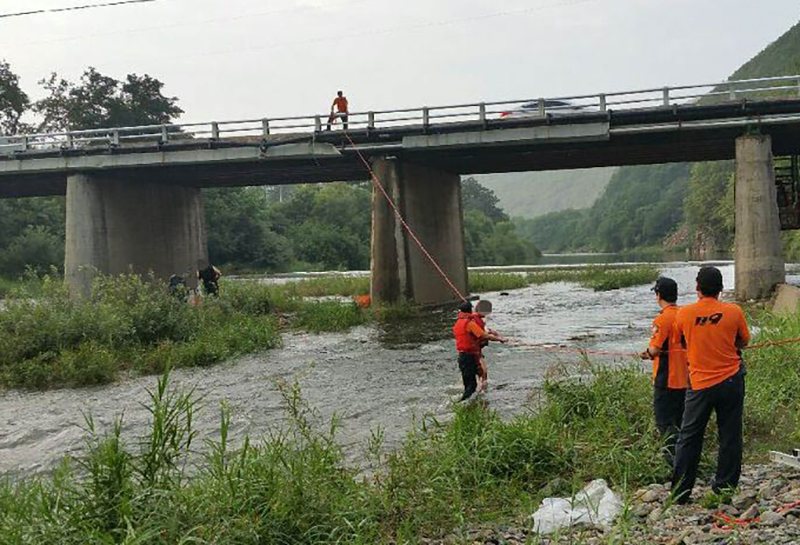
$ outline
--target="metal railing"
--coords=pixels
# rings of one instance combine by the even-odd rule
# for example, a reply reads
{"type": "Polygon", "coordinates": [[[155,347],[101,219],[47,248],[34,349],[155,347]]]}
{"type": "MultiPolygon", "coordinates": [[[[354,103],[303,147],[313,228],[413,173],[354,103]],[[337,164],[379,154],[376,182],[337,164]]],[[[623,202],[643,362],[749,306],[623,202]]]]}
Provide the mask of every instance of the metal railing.
{"type": "MultiPolygon", "coordinates": [[[[368,131],[407,128],[427,128],[460,123],[492,123],[493,127],[502,126],[502,121],[522,118],[599,113],[615,110],[647,110],[694,104],[701,100],[717,103],[746,99],[787,98],[800,98],[800,75],[712,83],[571,96],[498,101],[348,113],[348,130],[368,131]]],[[[281,135],[312,136],[326,130],[329,120],[327,113],[292,117],[268,117],[251,119],[80,130],[48,133],[26,134],[0,137],[0,156],[23,154],[30,150],[89,149],[99,146],[118,147],[139,144],[164,144],[183,141],[211,141],[241,137],[268,139],[281,135]]],[[[342,116],[335,116],[332,126],[337,130],[344,125],[342,116]]]]}

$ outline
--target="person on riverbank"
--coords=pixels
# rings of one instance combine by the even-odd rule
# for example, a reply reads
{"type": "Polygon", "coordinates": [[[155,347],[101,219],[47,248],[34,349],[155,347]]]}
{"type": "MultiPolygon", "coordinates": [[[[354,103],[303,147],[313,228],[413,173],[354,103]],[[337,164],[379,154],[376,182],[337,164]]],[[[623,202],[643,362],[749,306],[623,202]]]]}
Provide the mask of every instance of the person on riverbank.
{"type": "Polygon", "coordinates": [[[689,377],[689,387],[686,394],[684,415],[677,445],[672,482],[672,488],[678,503],[688,503],[695,483],[702,450],[705,430],[712,411],[716,413],[719,440],[717,471],[710,488],[716,493],[737,487],[741,473],[742,459],[742,419],[745,390],[745,372],[740,350],[749,343],[750,335],[744,313],[738,305],[720,302],[718,298],[723,288],[722,274],[717,267],[700,268],[696,278],[699,301],[680,309],[675,320],[676,335],[682,338],[687,350],[689,377]]]}
{"type": "Polygon", "coordinates": [[[478,385],[477,380],[482,347],[480,342],[484,341],[507,342],[506,339],[488,332],[478,324],[471,302],[466,301],[459,306],[459,315],[453,329],[458,355],[458,363],[462,376],[464,391],[460,401],[468,399],[476,392],[478,385]]]}
{"type": "Polygon", "coordinates": [[[659,277],[651,291],[655,291],[656,302],[662,310],[652,322],[652,335],[648,347],[641,355],[642,359],[650,359],[653,363],[653,406],[656,425],[665,440],[665,456],[671,468],[674,464],[676,443],[683,419],[685,398],[688,382],[688,372],[686,354],[680,339],[675,333],[674,323],[679,309],[677,305],[678,289],[677,283],[673,279],[666,277],[659,277]]]}
{"type": "Polygon", "coordinates": [[[340,90],[337,95],[332,104],[330,113],[327,124],[327,131],[330,131],[332,123],[339,117],[342,121],[344,130],[348,130],[348,123],[349,107],[347,98],[344,96],[342,91],[340,90]]]}
{"type": "Polygon", "coordinates": [[[200,260],[198,263],[197,277],[202,283],[204,294],[219,297],[219,279],[222,275],[219,269],[205,260],[200,260]]]}

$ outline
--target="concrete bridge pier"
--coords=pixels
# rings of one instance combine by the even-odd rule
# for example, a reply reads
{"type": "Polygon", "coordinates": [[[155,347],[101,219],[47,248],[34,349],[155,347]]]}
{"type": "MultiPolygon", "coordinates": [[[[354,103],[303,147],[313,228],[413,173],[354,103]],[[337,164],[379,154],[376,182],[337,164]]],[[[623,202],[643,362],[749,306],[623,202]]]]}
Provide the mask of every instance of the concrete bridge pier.
{"type": "Polygon", "coordinates": [[[777,201],[771,137],[759,135],[740,136],[736,141],[735,220],[735,289],[737,300],[762,299],[768,297],[777,284],[785,282],[785,267],[780,236],[780,222],[777,201]]]}
{"type": "Polygon", "coordinates": [[[202,196],[199,188],[166,185],[118,179],[104,175],[79,174],[70,176],[67,181],[65,278],[71,292],[82,297],[89,294],[93,277],[98,273],[119,274],[131,271],[144,275],[151,271],[159,278],[166,279],[173,274],[187,275],[187,283],[193,282],[197,259],[208,259],[202,196]]]}
{"type": "MultiPolygon", "coordinates": [[[[372,167],[378,178],[422,243],[462,294],[468,294],[460,179],[459,175],[425,167],[395,158],[381,158],[373,161],[372,167]]],[[[382,193],[373,187],[371,258],[371,296],[373,300],[383,302],[407,300],[422,304],[439,304],[457,301],[458,297],[443,279],[400,223],[382,193]]]]}

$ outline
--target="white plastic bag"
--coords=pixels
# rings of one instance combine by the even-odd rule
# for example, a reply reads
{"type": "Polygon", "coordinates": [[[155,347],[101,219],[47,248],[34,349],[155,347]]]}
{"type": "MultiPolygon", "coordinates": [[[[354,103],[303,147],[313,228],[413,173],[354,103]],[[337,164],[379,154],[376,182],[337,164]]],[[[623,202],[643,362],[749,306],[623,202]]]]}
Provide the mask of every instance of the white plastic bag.
{"type": "Polygon", "coordinates": [[[534,531],[541,534],[549,534],[563,528],[581,525],[608,527],[622,510],[622,502],[618,495],[611,490],[603,479],[598,479],[593,481],[572,498],[546,498],[534,514],[534,531]]]}

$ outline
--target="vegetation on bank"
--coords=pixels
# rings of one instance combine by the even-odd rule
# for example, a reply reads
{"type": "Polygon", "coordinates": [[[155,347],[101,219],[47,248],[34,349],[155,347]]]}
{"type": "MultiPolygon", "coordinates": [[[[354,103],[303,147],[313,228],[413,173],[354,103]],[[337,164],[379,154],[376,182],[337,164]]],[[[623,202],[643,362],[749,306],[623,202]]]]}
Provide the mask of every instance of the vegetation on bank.
{"type": "MultiPolygon", "coordinates": [[[[54,475],[0,484],[0,533],[4,543],[321,543],[415,543],[422,538],[442,537],[490,521],[494,524],[530,524],[529,516],[543,497],[577,492],[589,479],[604,478],[627,498],[640,486],[668,480],[670,471],[662,456],[660,439],[653,423],[650,378],[640,363],[625,367],[581,367],[575,380],[575,369],[566,369],[545,385],[532,402],[539,410],[504,421],[478,405],[454,408],[454,418],[446,424],[426,417],[396,451],[383,452],[380,431],[376,429],[363,457],[372,471],[369,479],[346,463],[336,435],[336,419],[328,426],[303,403],[297,386],[280,385],[291,425],[264,438],[251,438],[234,447],[229,441],[230,414],[222,407],[220,439],[199,445],[190,414],[197,409],[191,393],[171,392],[165,375],[151,395],[152,426],[144,437],[123,437],[120,422],[105,436],[97,436],[89,420],[85,454],[78,461],[65,465],[54,475]],[[188,451],[201,454],[187,461],[188,451]]],[[[800,346],[790,345],[747,351],[748,372],[745,408],[745,451],[747,460],[760,461],[767,448],[787,449],[799,440],[800,379],[786,361],[800,361],[800,346]]],[[[800,336],[800,316],[780,317],[760,313],[756,342],[800,336]]],[[[716,452],[714,425],[710,425],[700,477],[710,477],[716,452]]],[[[608,537],[621,539],[634,520],[624,514],[608,537]]]]}
{"type": "Polygon", "coordinates": [[[510,289],[518,289],[534,284],[542,284],[556,282],[565,282],[578,283],[583,287],[597,291],[607,291],[654,282],[659,277],[659,271],[657,267],[649,265],[637,265],[623,268],[600,266],[545,269],[524,274],[516,273],[480,273],[470,275],[470,287],[472,292],[500,291],[510,289]]]}
{"type": "MultiPolygon", "coordinates": [[[[145,280],[133,274],[117,277],[104,277],[96,279],[90,296],[87,300],[71,299],[62,281],[48,277],[39,282],[15,283],[11,296],[0,311],[0,385],[8,387],[39,388],[101,384],[113,381],[123,373],[153,374],[172,368],[212,365],[237,356],[279,346],[281,329],[293,329],[312,332],[342,331],[371,321],[382,322],[403,319],[416,314],[416,309],[404,306],[361,309],[353,302],[305,299],[303,294],[322,293],[323,282],[274,284],[270,285],[244,281],[224,283],[220,298],[204,298],[197,307],[187,303],[188,295],[176,297],[161,283],[145,280]]],[[[346,282],[333,282],[331,291],[349,291],[346,282]]]]}

